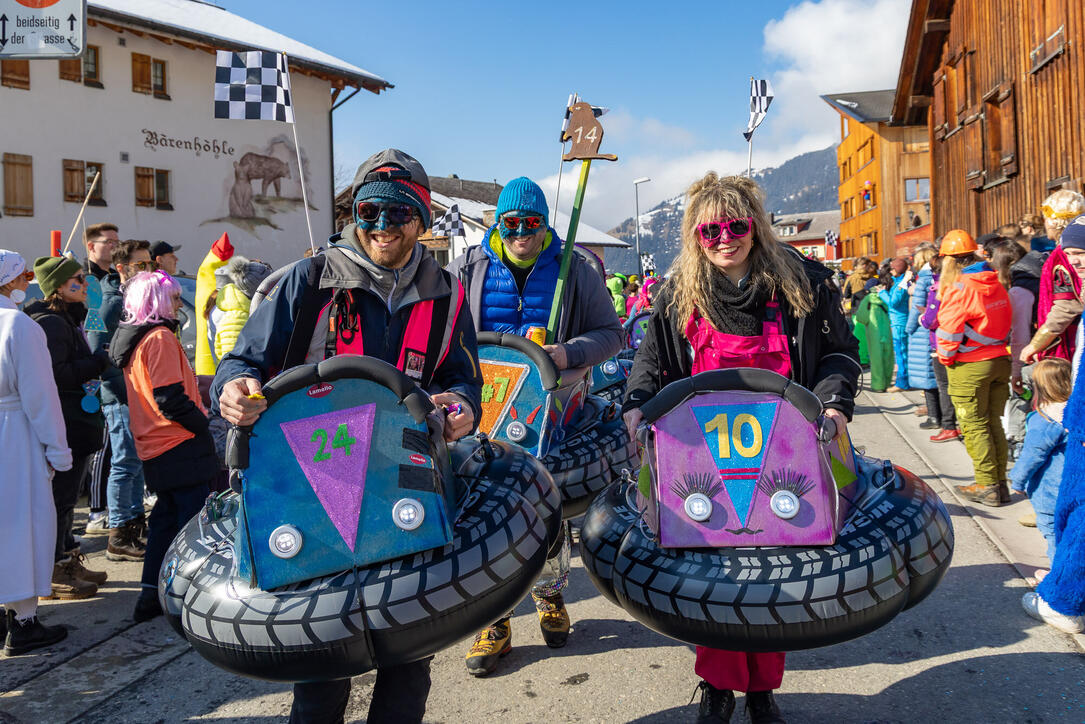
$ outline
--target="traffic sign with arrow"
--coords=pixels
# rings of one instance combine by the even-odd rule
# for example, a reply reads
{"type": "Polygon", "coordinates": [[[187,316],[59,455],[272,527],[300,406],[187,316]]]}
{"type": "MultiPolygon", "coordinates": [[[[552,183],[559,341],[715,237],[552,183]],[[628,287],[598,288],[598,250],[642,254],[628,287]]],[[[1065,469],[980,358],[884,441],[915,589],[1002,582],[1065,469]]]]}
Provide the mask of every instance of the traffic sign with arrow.
{"type": "Polygon", "coordinates": [[[87,13],[86,0],[0,0],[0,59],[61,59],[78,57],[83,54],[86,43],[86,23],[87,13]]]}

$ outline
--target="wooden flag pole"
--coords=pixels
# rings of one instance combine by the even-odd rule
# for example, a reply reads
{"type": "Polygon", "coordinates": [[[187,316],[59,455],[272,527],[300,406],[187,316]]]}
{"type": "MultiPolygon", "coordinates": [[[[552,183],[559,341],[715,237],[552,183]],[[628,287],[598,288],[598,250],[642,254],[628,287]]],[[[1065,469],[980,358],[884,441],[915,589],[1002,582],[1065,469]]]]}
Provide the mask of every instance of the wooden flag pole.
{"type": "Polygon", "coordinates": [[[565,290],[572,256],[575,252],[575,240],[591,164],[591,159],[583,159],[578,184],[570,216],[569,228],[566,236],[561,265],[556,285],[547,329],[546,340],[547,344],[551,344],[555,341],[565,294],[565,290]]]}
{"type": "Polygon", "coordinates": [[[73,237],[79,227],[86,208],[93,193],[100,179],[101,173],[99,170],[95,176],[89,189],[88,190],[72,230],[61,253],[62,256],[67,253],[69,247],[73,237]]]}
{"type": "Polygon", "coordinates": [[[290,79],[288,55],[283,51],[284,64],[286,71],[285,76],[288,90],[291,94],[291,105],[293,120],[290,124],[292,128],[298,165],[299,179],[302,193],[303,205],[311,249],[315,256],[316,250],[310,218],[304,172],[300,150],[300,143],[298,139],[296,109],[293,99],[292,85],[290,79]]]}

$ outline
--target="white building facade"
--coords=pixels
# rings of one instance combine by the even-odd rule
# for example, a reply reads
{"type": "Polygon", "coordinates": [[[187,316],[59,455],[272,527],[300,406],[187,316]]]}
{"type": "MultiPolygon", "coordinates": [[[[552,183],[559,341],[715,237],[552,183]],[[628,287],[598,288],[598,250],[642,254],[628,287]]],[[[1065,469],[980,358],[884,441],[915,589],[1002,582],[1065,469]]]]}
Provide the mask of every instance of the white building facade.
{"type": "MultiPolygon", "coordinates": [[[[300,257],[309,244],[299,179],[305,178],[313,234],[319,246],[333,230],[333,162],[331,112],[339,92],[361,87],[376,92],[391,86],[385,80],[211,5],[185,0],[105,0],[89,4],[86,52],[82,60],[4,61],[0,74],[0,201],[0,247],[18,250],[29,260],[49,253],[50,230],[61,230],[66,241],[95,173],[102,175],[84,217],[85,225],[108,221],[120,227],[120,237],[180,244],[181,270],[193,274],[212,243],[226,231],[238,252],[277,266],[300,257]],[[299,171],[292,127],[284,122],[213,119],[215,50],[286,50],[291,56],[291,82],[303,168],[299,171]]],[[[85,257],[80,228],[69,247],[80,258],[85,257]]]]}

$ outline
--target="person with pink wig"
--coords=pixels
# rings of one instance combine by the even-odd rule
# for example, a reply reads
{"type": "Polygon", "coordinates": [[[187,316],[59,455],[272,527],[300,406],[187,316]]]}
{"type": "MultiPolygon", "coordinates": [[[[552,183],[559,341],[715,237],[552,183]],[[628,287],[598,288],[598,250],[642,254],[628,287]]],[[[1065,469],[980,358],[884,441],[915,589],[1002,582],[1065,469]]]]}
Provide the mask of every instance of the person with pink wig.
{"type": "Polygon", "coordinates": [[[182,525],[199,512],[219,467],[196,379],[177,336],[181,289],[177,281],[164,271],[138,273],[125,284],[124,317],[109,348],[112,361],[123,370],[130,410],[131,428],[139,458],[143,461],[146,487],[158,497],[149,519],[140,593],[133,616],[138,623],[162,614],[157,595],[158,574],[166,551],[182,525]]]}

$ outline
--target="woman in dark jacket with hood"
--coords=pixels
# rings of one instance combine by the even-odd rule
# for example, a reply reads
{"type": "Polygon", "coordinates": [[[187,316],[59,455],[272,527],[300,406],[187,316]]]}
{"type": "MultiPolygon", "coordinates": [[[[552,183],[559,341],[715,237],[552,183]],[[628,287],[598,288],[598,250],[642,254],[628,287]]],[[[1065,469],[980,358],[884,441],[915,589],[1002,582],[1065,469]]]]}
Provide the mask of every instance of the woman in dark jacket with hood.
{"type": "Polygon", "coordinates": [[[178,327],[177,312],[181,305],[181,286],[164,271],[137,273],[125,286],[124,315],[111,344],[110,355],[114,364],[123,370],[132,432],[138,456],[143,461],[146,486],[158,497],[149,517],[140,593],[132,616],[136,622],[146,621],[162,613],[158,599],[158,576],[166,551],[181,527],[199,512],[220,469],[197,381],[176,333],[178,327]]]}
{"type": "MultiPolygon", "coordinates": [[[[838,436],[852,415],[860,368],[856,341],[843,314],[839,291],[831,281],[832,272],[817,262],[806,260],[774,237],[758,184],[743,177],[721,178],[711,171],[689,188],[682,226],[682,248],[669,280],[657,296],[644,340],[639,348],[628,383],[623,416],[633,434],[643,418],[639,407],[671,382],[708,370],[741,367],[768,369],[789,377],[819,396],[838,436]]],[[[697,647],[696,672],[702,679],[699,722],[728,721],[735,707],[734,690],[746,691],[746,708],[753,723],[784,722],[771,694],[782,682],[785,653],[743,653],[697,647]]]]}
{"type": "Polygon", "coordinates": [[[105,574],[85,569],[72,532],[75,505],[81,483],[92,455],[103,446],[104,420],[97,394],[101,375],[110,364],[104,352],[92,353],[81,326],[87,314],[86,300],[87,294],[86,277],[79,263],[67,257],[40,257],[35,262],[34,273],[45,299],[29,303],[24,309],[44,330],[51,359],[73,462],[72,469],[55,473],[52,483],[57,516],[56,564],[53,574],[53,597],[68,600],[89,598],[97,593],[97,584],[105,582],[105,574]]]}

